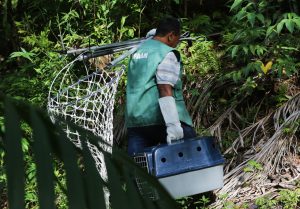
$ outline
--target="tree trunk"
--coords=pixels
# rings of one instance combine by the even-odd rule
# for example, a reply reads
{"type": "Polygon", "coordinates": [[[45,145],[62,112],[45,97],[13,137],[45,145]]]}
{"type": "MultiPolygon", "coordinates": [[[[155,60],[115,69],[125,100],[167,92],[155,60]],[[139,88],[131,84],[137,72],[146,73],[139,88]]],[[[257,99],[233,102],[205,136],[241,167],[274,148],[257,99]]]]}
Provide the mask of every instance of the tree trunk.
{"type": "Polygon", "coordinates": [[[16,51],[18,48],[18,36],[16,28],[14,23],[15,19],[15,13],[13,9],[12,2],[11,0],[6,0],[3,5],[2,24],[4,33],[2,34],[4,42],[0,45],[0,51],[4,52],[1,54],[5,57],[9,56],[9,55],[12,51],[16,51]]]}

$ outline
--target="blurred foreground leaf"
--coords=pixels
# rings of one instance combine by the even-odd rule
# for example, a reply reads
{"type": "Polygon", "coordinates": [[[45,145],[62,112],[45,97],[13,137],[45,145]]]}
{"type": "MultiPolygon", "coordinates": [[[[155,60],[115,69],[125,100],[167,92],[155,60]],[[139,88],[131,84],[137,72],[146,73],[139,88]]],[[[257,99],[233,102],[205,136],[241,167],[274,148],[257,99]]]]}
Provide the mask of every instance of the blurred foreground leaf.
{"type": "Polygon", "coordinates": [[[179,207],[176,203],[163,188],[156,179],[137,166],[129,156],[121,150],[114,148],[112,154],[104,151],[98,144],[105,142],[91,133],[67,121],[62,121],[78,131],[81,137],[82,149],[77,148],[68,138],[66,134],[58,124],[53,124],[47,115],[43,111],[28,104],[17,101],[0,95],[1,108],[0,112],[5,112],[4,118],[5,122],[4,142],[5,164],[7,179],[7,184],[9,208],[14,209],[18,209],[25,208],[24,190],[25,182],[24,154],[21,145],[22,134],[20,125],[21,121],[26,123],[31,127],[33,131],[31,147],[35,160],[37,170],[36,174],[38,186],[38,199],[40,208],[55,208],[57,205],[54,189],[55,182],[53,165],[55,157],[62,163],[66,173],[66,188],[65,192],[68,200],[67,204],[68,208],[77,209],[83,209],[87,208],[92,209],[106,208],[107,204],[113,209],[170,208],[174,209],[179,207]],[[98,173],[95,162],[92,155],[87,146],[87,142],[93,144],[103,153],[105,162],[107,169],[108,180],[103,180],[98,173]],[[135,178],[137,176],[151,187],[156,189],[160,198],[154,201],[147,197],[141,195],[136,185],[135,178]],[[109,194],[109,198],[105,198],[105,194],[109,194]]]}

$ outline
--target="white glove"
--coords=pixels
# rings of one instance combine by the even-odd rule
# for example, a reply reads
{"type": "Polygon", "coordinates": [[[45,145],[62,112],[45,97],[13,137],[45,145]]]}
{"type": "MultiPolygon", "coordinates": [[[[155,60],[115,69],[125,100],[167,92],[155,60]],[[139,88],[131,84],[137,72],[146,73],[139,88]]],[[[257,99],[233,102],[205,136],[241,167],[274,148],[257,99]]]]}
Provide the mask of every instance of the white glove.
{"type": "Polygon", "coordinates": [[[152,29],[151,30],[147,32],[146,37],[147,38],[149,38],[151,36],[155,36],[156,32],[156,28],[152,29]]]}
{"type": "Polygon", "coordinates": [[[170,144],[175,142],[183,138],[184,134],[183,135],[183,130],[180,123],[176,105],[175,100],[172,96],[165,96],[167,97],[163,97],[158,100],[162,114],[166,124],[167,130],[167,143],[170,144]]]}

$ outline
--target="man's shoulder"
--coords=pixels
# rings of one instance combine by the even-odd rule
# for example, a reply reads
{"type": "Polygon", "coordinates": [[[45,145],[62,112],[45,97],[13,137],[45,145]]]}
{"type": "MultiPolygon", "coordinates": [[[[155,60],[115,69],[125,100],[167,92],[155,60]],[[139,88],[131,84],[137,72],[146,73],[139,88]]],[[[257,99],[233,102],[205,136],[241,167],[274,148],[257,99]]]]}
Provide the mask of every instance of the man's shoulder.
{"type": "Polygon", "coordinates": [[[175,49],[170,52],[174,52],[173,53],[177,59],[178,62],[180,62],[181,57],[179,51],[175,49]]]}
{"type": "Polygon", "coordinates": [[[167,53],[165,58],[179,62],[180,62],[180,53],[175,49],[173,50],[171,50],[171,51],[167,53]]]}

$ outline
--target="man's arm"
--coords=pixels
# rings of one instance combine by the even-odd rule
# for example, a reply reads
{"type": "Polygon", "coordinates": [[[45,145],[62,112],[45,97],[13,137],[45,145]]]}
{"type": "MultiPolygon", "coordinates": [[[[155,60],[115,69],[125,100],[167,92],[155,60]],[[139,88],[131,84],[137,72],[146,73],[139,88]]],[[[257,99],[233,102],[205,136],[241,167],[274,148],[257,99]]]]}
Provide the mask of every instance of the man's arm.
{"type": "Polygon", "coordinates": [[[162,97],[169,96],[173,96],[172,86],[168,84],[158,84],[159,95],[160,99],[162,97]]]}
{"type": "Polygon", "coordinates": [[[160,94],[159,103],[160,107],[167,129],[166,128],[167,135],[167,139],[166,139],[168,144],[171,144],[184,137],[183,130],[180,122],[179,117],[176,106],[175,100],[173,96],[172,86],[168,84],[158,84],[159,96],[160,94]]]}
{"type": "Polygon", "coordinates": [[[160,64],[157,69],[156,77],[157,81],[157,87],[159,91],[159,105],[166,125],[167,137],[167,143],[170,144],[175,141],[179,139],[183,138],[183,130],[180,122],[175,100],[173,96],[173,88],[177,82],[179,78],[180,70],[180,63],[178,58],[174,52],[170,52],[164,59],[160,64]]]}

